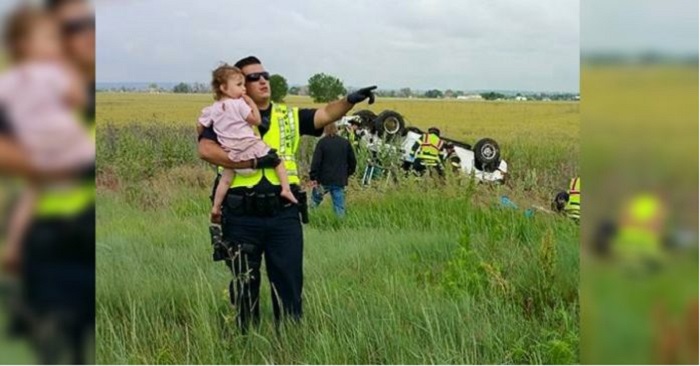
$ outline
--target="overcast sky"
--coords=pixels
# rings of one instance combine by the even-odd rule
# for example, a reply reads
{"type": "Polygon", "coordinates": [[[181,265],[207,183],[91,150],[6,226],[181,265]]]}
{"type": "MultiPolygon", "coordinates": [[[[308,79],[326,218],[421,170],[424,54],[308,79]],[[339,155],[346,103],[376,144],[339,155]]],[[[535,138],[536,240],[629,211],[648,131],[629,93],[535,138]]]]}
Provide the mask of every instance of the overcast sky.
{"type": "Polygon", "coordinates": [[[581,4],[581,19],[582,23],[581,46],[583,52],[601,52],[636,53],[650,51],[668,54],[674,56],[684,56],[698,53],[698,0],[583,0],[581,4]]]}
{"type": "Polygon", "coordinates": [[[382,1],[370,0],[336,1],[310,0],[299,1],[167,0],[98,0],[98,82],[150,81],[207,81],[211,70],[221,61],[234,62],[245,55],[257,55],[270,72],[282,74],[293,84],[304,84],[313,73],[324,72],[337,76],[350,86],[376,84],[383,88],[496,89],[550,91],[577,91],[579,87],[579,0],[523,0],[382,1]]]}

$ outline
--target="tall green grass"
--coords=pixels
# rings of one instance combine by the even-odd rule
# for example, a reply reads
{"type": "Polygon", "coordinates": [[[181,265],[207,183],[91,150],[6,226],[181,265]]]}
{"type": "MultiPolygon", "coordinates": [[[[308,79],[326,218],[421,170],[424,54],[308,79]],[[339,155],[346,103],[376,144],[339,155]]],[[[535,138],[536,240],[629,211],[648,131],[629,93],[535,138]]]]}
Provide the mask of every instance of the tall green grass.
{"type": "Polygon", "coordinates": [[[578,360],[578,229],[568,221],[549,217],[526,218],[521,212],[469,205],[468,198],[441,202],[436,194],[406,199],[401,193],[384,195],[372,205],[351,207],[346,221],[338,222],[326,208],[312,213],[312,223],[305,229],[305,315],[303,323],[278,335],[273,331],[268,284],[263,284],[261,327],[246,337],[237,334],[225,291],[230,276],[223,264],[212,264],[205,219],[209,208],[206,195],[184,189],[158,207],[142,206],[128,201],[118,193],[100,194],[98,241],[98,361],[106,363],[570,363],[578,360]]]}
{"type": "MultiPolygon", "coordinates": [[[[209,198],[214,171],[196,157],[194,128],[160,123],[103,124],[98,131],[98,200],[97,265],[97,358],[100,363],[373,363],[577,363],[579,358],[578,226],[560,217],[544,213],[526,216],[522,209],[534,204],[545,205],[553,191],[563,186],[578,165],[570,159],[572,148],[562,141],[539,147],[517,142],[502,148],[513,172],[508,186],[492,186],[453,176],[444,181],[421,179],[378,180],[370,187],[361,187],[355,178],[348,189],[348,216],[343,220],[335,219],[329,203],[311,212],[311,223],[305,227],[305,262],[304,319],[300,325],[287,325],[275,332],[268,284],[263,282],[261,298],[263,323],[246,336],[238,334],[226,291],[231,275],[222,263],[212,263],[207,230],[209,198]],[[499,206],[499,196],[509,195],[522,208],[510,209],[499,206]]],[[[299,160],[307,165],[314,140],[307,138],[299,160]]]]}

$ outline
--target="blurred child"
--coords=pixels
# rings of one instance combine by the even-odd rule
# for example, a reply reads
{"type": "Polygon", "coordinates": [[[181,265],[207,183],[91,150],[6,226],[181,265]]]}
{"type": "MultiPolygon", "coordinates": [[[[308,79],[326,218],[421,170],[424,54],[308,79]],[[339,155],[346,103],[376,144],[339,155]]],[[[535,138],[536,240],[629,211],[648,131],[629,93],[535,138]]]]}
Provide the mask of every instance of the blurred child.
{"type": "MultiPolygon", "coordinates": [[[[213,71],[212,86],[216,101],[213,105],[203,109],[199,122],[201,126],[208,127],[212,125],[218,137],[219,142],[228,154],[231,161],[236,162],[245,161],[267,155],[275,152],[255,134],[252,126],[261,124],[261,117],[258,109],[254,102],[246,95],[245,78],[242,72],[236,67],[224,64],[213,71]]],[[[225,169],[215,191],[214,202],[211,213],[211,223],[219,223],[221,218],[221,206],[235,174],[251,174],[253,169],[241,170],[225,169]]],[[[298,203],[291,190],[284,164],[280,162],[275,168],[282,187],[281,196],[293,203],[298,203]]]]}
{"type": "MultiPolygon", "coordinates": [[[[9,58],[11,68],[0,77],[0,106],[10,125],[13,136],[25,150],[34,165],[40,169],[93,170],[95,152],[94,142],[85,127],[75,118],[76,112],[86,101],[87,96],[77,72],[70,67],[64,57],[58,24],[43,10],[26,5],[11,13],[5,22],[4,39],[6,54],[9,58]]],[[[10,220],[7,241],[3,255],[3,265],[12,269],[19,264],[21,242],[28,226],[39,191],[47,189],[60,189],[65,182],[54,183],[50,185],[30,183],[20,198],[10,220]]]]}

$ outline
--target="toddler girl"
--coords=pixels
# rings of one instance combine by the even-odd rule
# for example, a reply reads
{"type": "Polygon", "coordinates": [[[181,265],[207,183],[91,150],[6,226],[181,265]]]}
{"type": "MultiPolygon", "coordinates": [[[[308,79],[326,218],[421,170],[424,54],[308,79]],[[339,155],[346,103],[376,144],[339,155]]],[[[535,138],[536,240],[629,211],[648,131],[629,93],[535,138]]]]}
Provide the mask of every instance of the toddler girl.
{"type": "MultiPolygon", "coordinates": [[[[239,162],[261,157],[275,152],[255,134],[252,126],[260,125],[261,117],[258,109],[254,102],[246,94],[245,83],[245,77],[239,68],[224,64],[213,71],[212,86],[216,102],[203,110],[198,122],[204,127],[212,126],[220,144],[228,154],[231,161],[239,162]]],[[[251,169],[235,170],[225,169],[216,189],[211,214],[211,223],[219,223],[221,216],[221,206],[235,174],[250,174],[255,171],[251,169]]],[[[280,162],[275,168],[281,184],[281,196],[293,203],[298,203],[291,190],[284,164],[280,162]]]]}

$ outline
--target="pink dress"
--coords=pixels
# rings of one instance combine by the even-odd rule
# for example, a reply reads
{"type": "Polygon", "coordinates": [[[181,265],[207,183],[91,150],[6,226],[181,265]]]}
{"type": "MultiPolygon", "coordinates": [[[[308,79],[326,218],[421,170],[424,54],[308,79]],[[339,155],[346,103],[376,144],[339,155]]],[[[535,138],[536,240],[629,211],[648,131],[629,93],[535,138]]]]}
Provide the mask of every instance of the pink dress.
{"type": "Polygon", "coordinates": [[[77,168],[94,162],[95,152],[95,145],[87,130],[76,117],[74,112],[66,103],[67,94],[73,81],[67,69],[59,63],[37,62],[16,66],[0,76],[0,104],[7,116],[13,132],[19,143],[24,147],[33,163],[40,168],[77,168]]]}
{"type": "Polygon", "coordinates": [[[210,106],[203,109],[198,121],[205,127],[213,126],[214,131],[217,135],[219,142],[228,154],[230,160],[234,162],[245,161],[266,155],[270,149],[259,137],[255,135],[253,128],[245,119],[251,112],[251,108],[242,98],[234,99],[227,98],[216,102],[210,106]]]}

